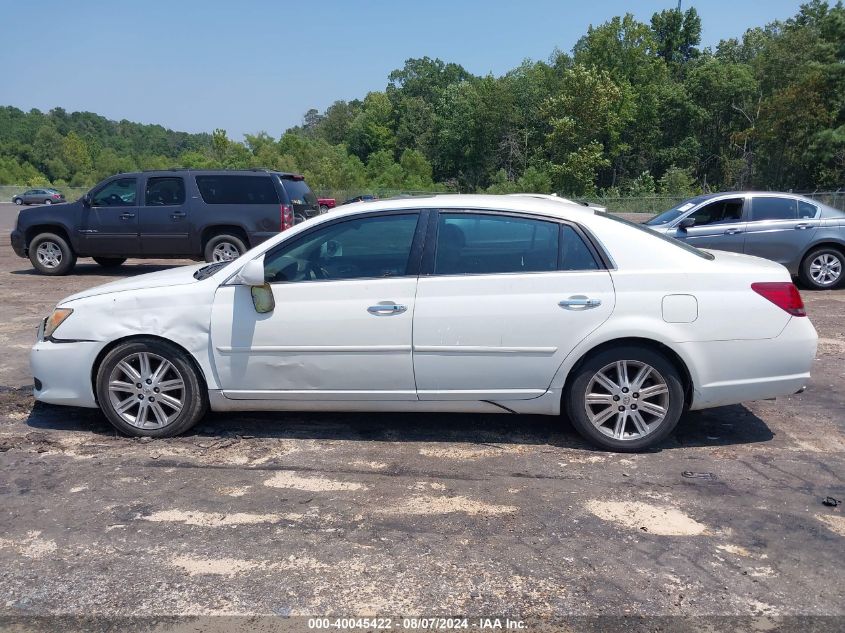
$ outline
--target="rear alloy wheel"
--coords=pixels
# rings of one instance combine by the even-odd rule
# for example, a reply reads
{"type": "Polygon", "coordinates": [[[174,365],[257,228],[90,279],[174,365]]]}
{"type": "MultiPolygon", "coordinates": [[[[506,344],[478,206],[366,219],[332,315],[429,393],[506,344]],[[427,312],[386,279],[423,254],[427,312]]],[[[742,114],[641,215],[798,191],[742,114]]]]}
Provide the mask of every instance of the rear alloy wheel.
{"type": "Polygon", "coordinates": [[[159,437],[170,437],[188,430],[204,415],[207,408],[207,397],[197,371],[185,353],[173,345],[162,340],[133,341],[119,345],[105,356],[97,373],[96,385],[99,405],[110,422],[119,430],[129,435],[159,437]]]}
{"type": "Polygon", "coordinates": [[[19,206],[23,204],[23,200],[20,198],[14,198],[13,200],[14,204],[15,204],[19,206]]]}
{"type": "Polygon", "coordinates": [[[231,235],[218,235],[211,238],[206,245],[204,252],[205,260],[210,263],[231,261],[241,256],[247,249],[243,241],[236,237],[231,235]]]}
{"type": "Polygon", "coordinates": [[[567,411],[572,422],[581,435],[596,445],[615,451],[628,452],[640,451],[655,445],[669,435],[676,425],[683,410],[684,392],[679,372],[664,356],[645,347],[627,346],[601,352],[590,358],[577,370],[567,390],[567,411]]]}
{"type": "Polygon", "coordinates": [[[329,209],[330,208],[326,205],[321,205],[319,209],[321,215],[322,214],[328,213],[329,209]]]}
{"type": "Polygon", "coordinates": [[[803,260],[799,273],[802,282],[809,288],[820,290],[825,290],[837,287],[843,279],[843,253],[831,247],[822,247],[811,252],[803,260]]]}
{"type": "Polygon", "coordinates": [[[58,276],[67,274],[74,266],[76,262],[76,256],[66,241],[58,235],[49,233],[43,233],[38,235],[30,242],[28,250],[30,260],[37,271],[45,275],[58,276]]]}
{"type": "Polygon", "coordinates": [[[101,266],[105,268],[115,268],[121,266],[126,260],[126,258],[110,257],[93,257],[94,261],[101,266]]]}
{"type": "Polygon", "coordinates": [[[50,199],[45,199],[43,203],[43,204],[47,205],[51,205],[52,204],[52,200],[50,199]]]}

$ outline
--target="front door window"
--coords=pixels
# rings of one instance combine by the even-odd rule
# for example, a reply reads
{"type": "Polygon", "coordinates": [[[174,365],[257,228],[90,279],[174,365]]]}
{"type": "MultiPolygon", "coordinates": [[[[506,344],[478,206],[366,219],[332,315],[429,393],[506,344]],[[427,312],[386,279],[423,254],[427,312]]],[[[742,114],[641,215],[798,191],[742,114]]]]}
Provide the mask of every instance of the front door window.
{"type": "Polygon", "coordinates": [[[92,206],[96,207],[127,206],[134,206],[136,197],[136,178],[121,178],[110,182],[106,185],[95,194],[92,200],[92,206]]]}

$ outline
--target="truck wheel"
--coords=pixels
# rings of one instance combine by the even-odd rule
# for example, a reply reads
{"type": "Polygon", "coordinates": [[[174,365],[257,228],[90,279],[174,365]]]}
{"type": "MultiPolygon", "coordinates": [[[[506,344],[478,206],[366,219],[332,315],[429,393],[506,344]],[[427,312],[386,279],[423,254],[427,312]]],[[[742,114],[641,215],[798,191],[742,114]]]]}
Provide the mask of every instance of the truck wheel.
{"type": "Polygon", "coordinates": [[[605,350],[591,356],[577,369],[568,385],[565,393],[567,412],[573,425],[582,436],[595,445],[617,452],[637,452],[650,448],[665,439],[674,429],[684,408],[684,390],[678,369],[662,355],[646,347],[629,345],[605,350]]]}
{"type": "Polygon", "coordinates": [[[204,250],[205,260],[210,263],[216,262],[229,261],[236,259],[246,252],[247,248],[241,239],[232,235],[224,234],[213,236],[207,243],[204,250]]]}
{"type": "Polygon", "coordinates": [[[101,266],[105,268],[115,268],[121,266],[126,260],[126,258],[100,257],[93,257],[94,261],[101,266]]]}
{"type": "Polygon", "coordinates": [[[326,205],[321,205],[320,208],[320,214],[323,214],[328,213],[329,209],[330,208],[326,205]]]}
{"type": "Polygon", "coordinates": [[[799,272],[799,277],[805,286],[817,290],[825,290],[832,289],[840,285],[843,279],[843,269],[845,265],[843,253],[835,248],[827,247],[821,247],[810,252],[803,260],[799,272]]]}
{"type": "Polygon", "coordinates": [[[64,238],[52,233],[43,233],[38,235],[30,242],[28,250],[30,260],[37,271],[42,274],[54,276],[66,275],[75,265],[77,257],[64,238]]]}
{"type": "Polygon", "coordinates": [[[196,424],[204,415],[208,407],[207,390],[197,370],[185,352],[168,342],[150,339],[129,341],[117,346],[106,355],[97,371],[96,388],[99,405],[111,424],[123,433],[136,436],[171,437],[184,432],[196,424]]]}

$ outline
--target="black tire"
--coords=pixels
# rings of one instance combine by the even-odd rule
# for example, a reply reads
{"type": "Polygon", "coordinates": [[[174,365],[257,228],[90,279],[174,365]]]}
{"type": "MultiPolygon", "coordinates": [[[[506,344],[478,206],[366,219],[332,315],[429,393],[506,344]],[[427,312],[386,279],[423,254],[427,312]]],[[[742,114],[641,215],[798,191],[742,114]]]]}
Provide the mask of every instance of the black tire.
{"type": "Polygon", "coordinates": [[[23,204],[23,200],[20,198],[17,197],[13,199],[13,203],[19,206],[23,204]]]}
{"type": "Polygon", "coordinates": [[[72,270],[76,263],[77,256],[63,237],[52,233],[43,233],[36,236],[30,243],[28,249],[30,261],[35,269],[41,274],[55,276],[65,275],[72,270]],[[39,259],[39,249],[42,245],[51,252],[57,252],[53,249],[58,248],[58,257],[54,260],[47,259],[42,255],[39,259]],[[55,248],[50,248],[48,244],[52,244],[55,248]],[[55,265],[50,261],[57,261],[55,265]]]}
{"type": "Polygon", "coordinates": [[[329,209],[330,208],[326,205],[320,205],[319,211],[321,215],[322,214],[328,213],[329,209]]]}
{"type": "Polygon", "coordinates": [[[799,276],[800,280],[805,287],[816,290],[830,290],[841,286],[845,275],[845,256],[842,251],[832,247],[820,247],[809,252],[802,261],[799,271],[799,276]],[[833,271],[838,271],[836,278],[827,283],[823,283],[814,279],[812,268],[814,263],[818,260],[823,258],[827,264],[828,263],[833,265],[833,271]]]}
{"type": "MultiPolygon", "coordinates": [[[[678,369],[663,355],[646,347],[634,345],[625,345],[604,350],[590,356],[576,369],[568,382],[564,395],[567,414],[574,427],[583,437],[596,446],[618,452],[639,452],[650,448],[660,443],[674,430],[684,409],[684,388],[678,369]],[[643,384],[644,389],[662,382],[667,388],[666,395],[649,396],[649,403],[654,404],[655,397],[664,405],[665,415],[658,424],[656,416],[636,403],[642,403],[637,392],[628,391],[614,396],[610,389],[589,385],[600,370],[615,371],[606,369],[618,361],[629,361],[629,367],[638,370],[645,364],[656,370],[658,376],[651,375],[643,384]],[[638,416],[647,423],[644,427],[649,430],[643,435],[631,433],[627,439],[618,439],[607,434],[613,430],[603,425],[596,426],[588,416],[586,398],[588,388],[601,390],[592,393],[607,394],[611,399],[607,405],[613,411],[606,423],[615,424],[619,421],[618,407],[625,406],[625,413],[638,416]]],[[[632,432],[638,430],[633,419],[626,416],[620,426],[624,437],[626,429],[632,432]]],[[[594,415],[610,410],[599,403],[589,405],[594,415]]],[[[619,383],[618,374],[613,383],[619,383]]]]}
{"type": "Polygon", "coordinates": [[[45,199],[42,204],[46,205],[50,205],[52,204],[52,200],[48,199],[45,199]]]}
{"type": "MultiPolygon", "coordinates": [[[[122,433],[133,436],[170,437],[183,433],[195,425],[205,414],[208,409],[208,396],[205,384],[188,355],[175,345],[158,339],[138,339],[117,345],[103,359],[96,374],[96,390],[99,406],[110,423],[122,433]],[[140,414],[140,403],[146,401],[149,408],[149,398],[161,397],[154,390],[155,383],[147,384],[144,375],[140,379],[141,389],[136,391],[144,393],[113,392],[109,388],[109,381],[112,373],[122,361],[128,361],[133,368],[140,369],[133,359],[134,355],[143,353],[152,354],[150,364],[154,374],[158,361],[155,356],[170,362],[176,373],[169,370],[161,378],[171,381],[176,377],[182,378],[184,387],[168,393],[178,395],[173,397],[180,399],[183,405],[179,411],[158,403],[158,409],[173,414],[173,419],[157,427],[141,428],[124,419],[115,407],[113,397],[118,400],[134,399],[135,395],[143,395],[138,405],[132,404],[125,412],[137,419],[140,414]]],[[[148,409],[146,414],[156,418],[148,409]]]]}
{"type": "Polygon", "coordinates": [[[109,257],[93,257],[94,261],[101,266],[105,268],[115,268],[121,266],[125,262],[127,258],[109,257]]]}
{"type": "Polygon", "coordinates": [[[237,251],[237,258],[248,250],[241,238],[228,234],[219,234],[210,238],[206,244],[204,250],[204,255],[205,261],[209,263],[222,260],[216,258],[215,250],[221,251],[224,249],[234,252],[228,249],[233,249],[237,251]]]}

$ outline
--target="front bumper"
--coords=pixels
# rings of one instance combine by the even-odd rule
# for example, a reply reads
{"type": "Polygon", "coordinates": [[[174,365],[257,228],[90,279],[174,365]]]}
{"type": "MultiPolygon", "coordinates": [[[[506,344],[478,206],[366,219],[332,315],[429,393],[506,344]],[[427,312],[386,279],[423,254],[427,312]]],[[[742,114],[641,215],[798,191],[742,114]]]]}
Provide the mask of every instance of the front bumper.
{"type": "Polygon", "coordinates": [[[33,391],[36,400],[45,403],[93,408],[97,407],[92,381],[92,368],[99,353],[107,343],[82,341],[57,342],[46,340],[41,340],[39,335],[39,341],[31,348],[30,361],[36,387],[33,391]]]}
{"type": "Polygon", "coordinates": [[[690,409],[695,410],[795,394],[808,384],[817,346],[817,333],[809,319],[804,317],[792,317],[778,337],[769,339],[713,341],[681,344],[685,356],[694,359],[698,375],[690,409]]]}
{"type": "Polygon", "coordinates": [[[14,229],[11,233],[11,245],[14,251],[19,257],[26,258],[27,256],[25,238],[23,233],[17,229],[14,229]]]}

